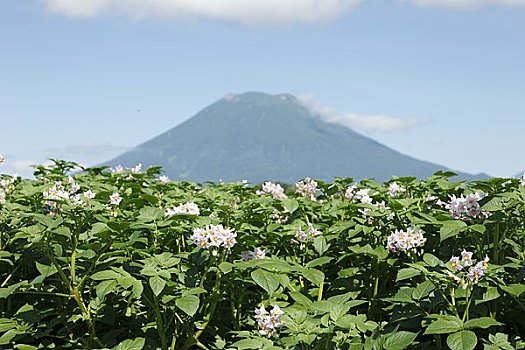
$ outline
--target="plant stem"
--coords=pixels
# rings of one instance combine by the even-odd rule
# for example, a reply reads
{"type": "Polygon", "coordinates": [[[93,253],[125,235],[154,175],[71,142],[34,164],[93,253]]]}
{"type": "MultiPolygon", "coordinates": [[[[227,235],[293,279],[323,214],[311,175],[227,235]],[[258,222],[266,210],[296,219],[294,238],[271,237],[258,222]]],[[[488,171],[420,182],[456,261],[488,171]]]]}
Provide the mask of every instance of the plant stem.
{"type": "Polygon", "coordinates": [[[153,292],[154,309],[156,320],[158,331],[160,337],[161,345],[162,350],[166,350],[168,349],[166,336],[164,326],[164,324],[160,310],[159,302],[157,296],[153,292]]]}
{"type": "Polygon", "coordinates": [[[469,289],[467,293],[467,303],[466,308],[463,315],[462,320],[464,322],[469,320],[469,310],[472,299],[471,294],[471,290],[469,289]]]}
{"type": "Polygon", "coordinates": [[[494,230],[494,234],[493,251],[493,256],[494,262],[497,266],[499,263],[499,250],[498,252],[499,244],[499,223],[496,223],[494,230]]]}

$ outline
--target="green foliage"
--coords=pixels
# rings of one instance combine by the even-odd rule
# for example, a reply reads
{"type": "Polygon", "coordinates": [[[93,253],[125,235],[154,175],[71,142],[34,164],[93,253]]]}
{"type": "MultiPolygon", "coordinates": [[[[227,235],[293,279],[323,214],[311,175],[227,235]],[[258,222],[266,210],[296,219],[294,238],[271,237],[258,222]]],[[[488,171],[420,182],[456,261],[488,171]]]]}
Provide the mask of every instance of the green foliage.
{"type": "Polygon", "coordinates": [[[1,177],[6,199],[0,206],[0,349],[259,349],[447,349],[525,349],[525,189],[517,180],[495,179],[467,183],[448,181],[448,173],[438,173],[422,182],[410,177],[392,179],[405,190],[392,195],[390,185],[364,179],[353,192],[347,189],[354,181],[339,178],[332,184],[319,182],[313,199],[289,189],[286,199],[275,199],[243,183],[209,184],[158,181],[159,168],[111,173],[100,169],[88,169],[69,178],[68,173],[76,164],[57,160],[54,167],[37,166],[37,180],[1,177]],[[481,211],[470,217],[455,218],[442,203],[477,192],[486,193],[479,201],[481,211]],[[391,250],[393,233],[404,239],[420,229],[425,240],[413,248],[391,250]],[[194,232],[219,228],[237,234],[229,246],[216,235],[203,242],[194,232]],[[271,322],[278,325],[272,333],[262,327],[253,310],[282,310],[271,322]],[[471,263],[462,263],[460,271],[450,257],[460,257],[463,251],[472,252],[471,263]],[[182,212],[180,206],[192,202],[200,213],[182,212]],[[358,199],[358,190],[367,190],[370,201],[358,199]],[[299,226],[306,236],[298,235],[299,226]]]}

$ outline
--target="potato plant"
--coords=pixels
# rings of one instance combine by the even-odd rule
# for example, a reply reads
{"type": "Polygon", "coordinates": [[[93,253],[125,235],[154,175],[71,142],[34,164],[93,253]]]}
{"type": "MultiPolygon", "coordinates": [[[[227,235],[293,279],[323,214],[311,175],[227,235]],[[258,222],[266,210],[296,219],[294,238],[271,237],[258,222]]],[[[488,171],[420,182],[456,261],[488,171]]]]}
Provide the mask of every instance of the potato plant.
{"type": "Polygon", "coordinates": [[[279,184],[267,183],[251,187],[248,183],[198,183],[169,181],[157,168],[78,169],[75,163],[56,160],[52,166],[36,166],[35,180],[1,176],[0,217],[0,349],[211,349],[525,349],[525,185],[518,179],[493,179],[473,182],[451,182],[453,174],[440,172],[422,182],[412,177],[394,178],[384,185],[368,179],[355,184],[351,178],[337,178],[332,184],[306,179],[285,190],[279,184]]]}

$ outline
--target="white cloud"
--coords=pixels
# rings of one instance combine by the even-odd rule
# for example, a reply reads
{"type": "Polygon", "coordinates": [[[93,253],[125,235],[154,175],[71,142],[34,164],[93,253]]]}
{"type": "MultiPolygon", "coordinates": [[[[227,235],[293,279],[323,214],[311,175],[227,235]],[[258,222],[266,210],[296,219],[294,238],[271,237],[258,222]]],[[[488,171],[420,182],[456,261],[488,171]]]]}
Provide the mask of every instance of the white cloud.
{"type": "Polygon", "coordinates": [[[381,131],[386,132],[399,130],[403,130],[428,123],[428,120],[424,120],[415,118],[402,118],[379,114],[372,114],[368,115],[346,112],[342,112],[330,107],[324,106],[315,101],[313,97],[311,95],[307,96],[303,96],[298,98],[302,105],[309,109],[313,113],[319,115],[321,119],[327,122],[341,125],[352,128],[368,131],[381,131]]]}
{"type": "Polygon", "coordinates": [[[6,157],[6,163],[0,167],[0,174],[19,175],[23,177],[31,177],[33,173],[32,165],[39,163],[33,160],[25,159],[18,159],[10,157],[6,157]]]}
{"type": "Polygon", "coordinates": [[[327,21],[335,19],[352,10],[361,0],[44,0],[49,11],[71,17],[89,18],[108,13],[117,13],[126,15],[133,18],[155,17],[166,18],[203,18],[229,21],[248,24],[311,22],[327,21]]]}
{"type": "Polygon", "coordinates": [[[413,3],[419,6],[440,6],[447,7],[455,9],[467,9],[490,5],[515,6],[521,6],[525,5],[525,0],[404,0],[405,2],[408,1],[413,3]]]}

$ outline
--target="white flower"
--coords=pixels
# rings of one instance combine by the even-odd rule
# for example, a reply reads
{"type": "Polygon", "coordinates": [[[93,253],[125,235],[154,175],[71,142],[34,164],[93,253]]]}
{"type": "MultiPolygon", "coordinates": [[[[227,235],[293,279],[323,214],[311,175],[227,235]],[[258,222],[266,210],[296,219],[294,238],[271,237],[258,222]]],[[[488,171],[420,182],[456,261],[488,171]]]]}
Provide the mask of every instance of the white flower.
{"type": "Polygon", "coordinates": [[[256,260],[265,259],[265,251],[259,248],[254,248],[254,250],[252,251],[243,251],[242,253],[242,257],[246,260],[256,260]]]}
{"type": "Polygon", "coordinates": [[[353,185],[348,187],[345,192],[345,198],[352,200],[355,195],[355,193],[357,189],[357,185],[355,184],[353,185]]]}
{"type": "Polygon", "coordinates": [[[450,215],[452,218],[464,221],[470,221],[481,216],[486,214],[482,212],[481,207],[478,201],[482,199],[484,195],[477,193],[470,194],[466,196],[461,195],[459,198],[454,195],[449,195],[450,202],[445,204],[445,208],[449,210],[450,215]]]}
{"type": "Polygon", "coordinates": [[[259,259],[264,259],[266,255],[265,251],[261,249],[256,247],[253,252],[254,259],[258,260],[259,259]]]}
{"type": "Polygon", "coordinates": [[[110,204],[118,206],[120,203],[122,199],[119,194],[120,193],[114,192],[110,197],[110,204]]]}
{"type": "Polygon", "coordinates": [[[275,210],[270,214],[270,218],[274,220],[278,223],[284,224],[287,223],[290,218],[288,217],[290,216],[283,216],[276,210],[275,210]]]}
{"type": "Polygon", "coordinates": [[[43,192],[43,196],[45,200],[45,203],[49,208],[52,212],[56,212],[59,208],[61,203],[60,202],[66,201],[70,199],[70,194],[65,188],[61,181],[57,181],[49,190],[43,192]]]}
{"type": "Polygon", "coordinates": [[[301,243],[307,240],[308,237],[306,233],[299,227],[295,234],[295,237],[298,242],[301,243]]]}
{"type": "Polygon", "coordinates": [[[462,264],[464,267],[473,265],[472,264],[472,257],[473,253],[471,252],[469,252],[464,249],[461,254],[461,260],[462,264]]]}
{"type": "Polygon", "coordinates": [[[264,336],[271,337],[277,333],[277,329],[282,327],[283,323],[280,317],[283,313],[281,309],[277,306],[274,306],[272,310],[268,313],[263,305],[259,308],[255,308],[255,318],[259,329],[259,333],[264,336]]]}
{"type": "Polygon", "coordinates": [[[136,174],[140,173],[142,168],[142,164],[140,163],[136,165],[136,166],[129,169],[128,169],[131,173],[136,174]]]}
{"type": "Polygon", "coordinates": [[[81,197],[80,194],[76,194],[71,197],[70,198],[72,204],[75,205],[81,205],[82,203],[81,197]]]}
{"type": "Polygon", "coordinates": [[[5,190],[0,188],[0,204],[4,204],[6,201],[6,194],[5,190]]]}
{"type": "Polygon", "coordinates": [[[168,184],[170,181],[169,177],[165,175],[161,175],[159,178],[159,181],[163,184],[168,184]]]}
{"type": "Polygon", "coordinates": [[[308,223],[308,228],[307,232],[308,236],[313,237],[315,237],[321,234],[321,232],[315,228],[314,227],[311,223],[308,223]]]}
{"type": "Polygon", "coordinates": [[[303,197],[309,198],[314,201],[316,200],[316,196],[318,183],[315,181],[307,177],[304,180],[296,182],[295,187],[296,185],[296,191],[303,197]]]}
{"type": "Polygon", "coordinates": [[[386,210],[391,209],[386,205],[385,201],[377,202],[377,200],[374,204],[375,207],[380,210],[386,210]]]}
{"type": "Polygon", "coordinates": [[[483,260],[479,261],[474,265],[472,258],[473,253],[464,249],[461,253],[461,258],[459,257],[453,256],[450,260],[451,265],[456,274],[450,271],[446,271],[447,275],[453,278],[459,284],[465,289],[472,284],[478,284],[479,280],[485,275],[485,272],[488,268],[490,258],[487,255],[483,260]],[[468,272],[465,270],[469,268],[468,272]],[[460,278],[457,274],[458,274],[462,277],[460,278]]]}
{"type": "Polygon", "coordinates": [[[200,215],[200,211],[198,207],[195,203],[191,202],[188,202],[172,208],[168,208],[166,211],[166,216],[171,217],[177,215],[196,215],[196,216],[200,215]]]}
{"type": "MultiPolygon", "coordinates": [[[[200,248],[204,249],[208,249],[210,247],[223,247],[229,250],[235,245],[237,235],[234,230],[229,228],[225,228],[221,225],[209,225],[204,228],[195,228],[191,237],[192,241],[200,248]]],[[[216,253],[215,249],[212,253],[216,253]]]]}
{"type": "Polygon", "coordinates": [[[286,198],[286,195],[284,194],[284,190],[279,184],[275,184],[271,182],[265,182],[260,190],[255,191],[259,195],[270,194],[275,199],[282,199],[286,198]]]}
{"type": "Polygon", "coordinates": [[[70,193],[73,194],[80,190],[80,186],[79,184],[75,182],[74,178],[71,176],[68,177],[68,182],[70,186],[70,193]]]}
{"type": "Polygon", "coordinates": [[[83,194],[86,199],[94,199],[96,195],[95,192],[91,191],[92,190],[88,190],[83,193],[83,194]]]}
{"type": "Polygon", "coordinates": [[[114,168],[111,168],[112,173],[115,174],[122,173],[124,171],[124,167],[122,165],[118,165],[114,168]]]}
{"type": "Polygon", "coordinates": [[[396,182],[393,182],[389,184],[389,195],[393,197],[397,196],[407,191],[406,190],[404,187],[399,186],[396,182]]]}
{"type": "Polygon", "coordinates": [[[463,269],[463,265],[462,265],[460,260],[459,257],[453,256],[450,260],[451,265],[454,270],[459,271],[463,269]]]}
{"type": "Polygon", "coordinates": [[[520,184],[523,186],[525,186],[525,171],[520,179],[520,184]]]}
{"type": "Polygon", "coordinates": [[[411,227],[405,231],[401,230],[397,230],[393,233],[387,238],[387,243],[386,248],[392,252],[399,254],[403,252],[415,251],[419,247],[423,246],[426,241],[421,230],[411,227]]]}

